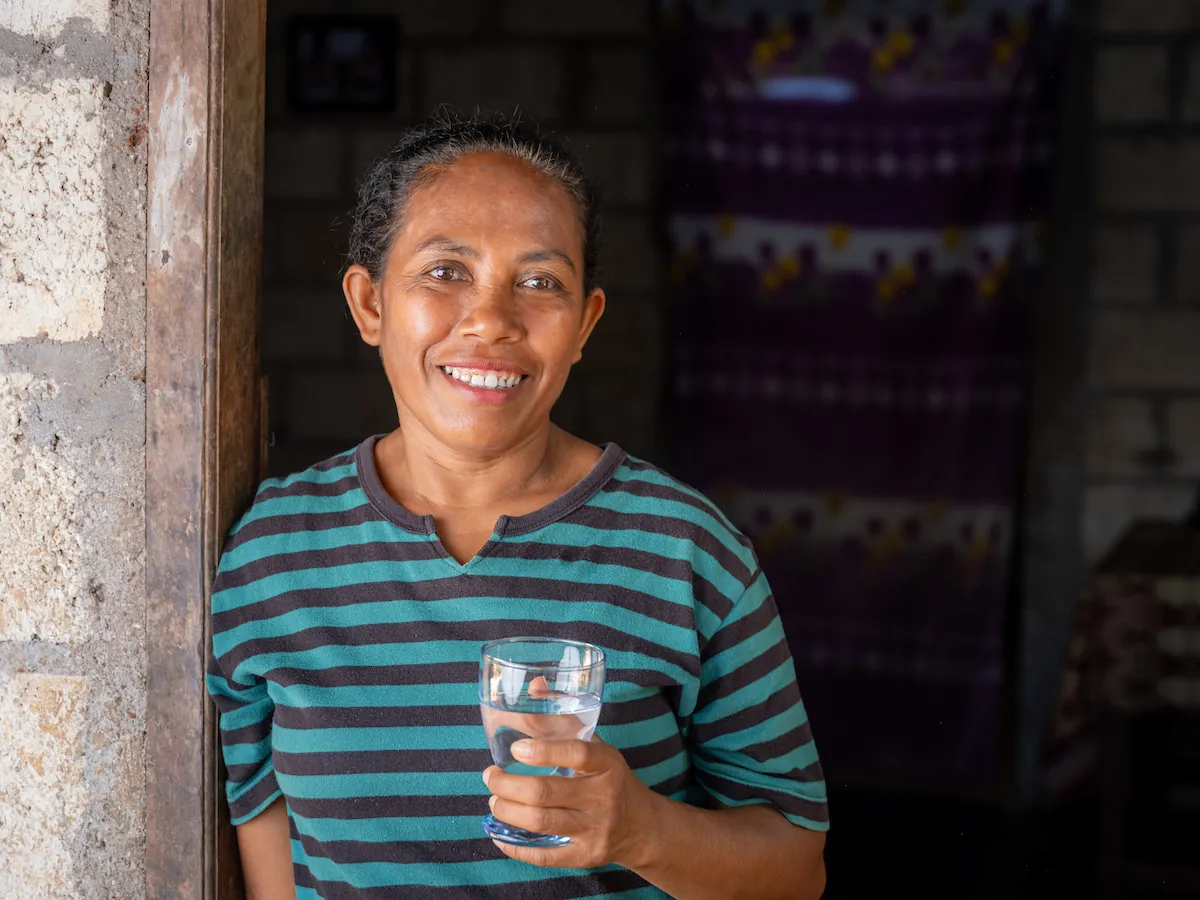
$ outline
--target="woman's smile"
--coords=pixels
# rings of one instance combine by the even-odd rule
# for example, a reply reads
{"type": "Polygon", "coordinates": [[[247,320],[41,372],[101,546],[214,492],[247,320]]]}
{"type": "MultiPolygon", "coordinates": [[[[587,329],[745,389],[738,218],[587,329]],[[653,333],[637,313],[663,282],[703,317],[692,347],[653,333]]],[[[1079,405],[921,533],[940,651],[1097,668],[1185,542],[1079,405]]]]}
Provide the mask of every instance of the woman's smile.
{"type": "Polygon", "coordinates": [[[520,388],[528,381],[528,376],[518,370],[475,366],[446,365],[438,367],[455,390],[472,401],[477,403],[497,405],[506,403],[516,398],[520,388]]]}

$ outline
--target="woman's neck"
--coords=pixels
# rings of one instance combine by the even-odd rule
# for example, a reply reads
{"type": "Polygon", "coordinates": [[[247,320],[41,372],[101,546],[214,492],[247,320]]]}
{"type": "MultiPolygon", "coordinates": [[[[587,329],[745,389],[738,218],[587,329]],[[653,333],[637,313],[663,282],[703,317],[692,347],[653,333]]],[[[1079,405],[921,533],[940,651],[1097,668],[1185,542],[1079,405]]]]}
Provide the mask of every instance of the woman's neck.
{"type": "Polygon", "coordinates": [[[515,445],[496,452],[470,453],[446,446],[419,428],[401,428],[381,440],[376,448],[376,460],[382,482],[391,495],[416,515],[503,509],[508,515],[519,515],[541,506],[544,494],[559,492],[564,476],[573,483],[580,477],[564,459],[565,445],[570,439],[554,425],[548,425],[515,445]]]}

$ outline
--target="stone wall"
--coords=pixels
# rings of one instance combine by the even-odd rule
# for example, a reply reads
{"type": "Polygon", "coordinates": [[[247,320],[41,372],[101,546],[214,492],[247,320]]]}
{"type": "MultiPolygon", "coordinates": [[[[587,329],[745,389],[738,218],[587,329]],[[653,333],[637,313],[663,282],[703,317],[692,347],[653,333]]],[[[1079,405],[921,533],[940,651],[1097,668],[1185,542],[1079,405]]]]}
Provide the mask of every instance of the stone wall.
{"type": "Polygon", "coordinates": [[[444,103],[461,109],[520,110],[568,138],[605,189],[606,245],[602,248],[603,284],[609,295],[608,310],[554,415],[560,425],[596,441],[615,440],[634,453],[654,455],[662,437],[656,423],[661,375],[661,254],[653,223],[651,5],[643,0],[607,0],[603,3],[565,3],[552,0],[463,0],[435,4],[420,0],[294,0],[269,6],[267,180],[264,276],[264,367],[270,379],[271,469],[274,474],[292,471],[351,446],[367,434],[395,427],[395,409],[376,354],[360,342],[341,295],[340,274],[356,182],[370,163],[395,143],[404,127],[444,103]],[[391,116],[299,114],[288,109],[285,94],[285,31],[291,15],[330,12],[395,14],[401,33],[397,112],[391,116]]]}
{"type": "Polygon", "coordinates": [[[0,0],[0,856],[0,896],[7,898],[107,898],[143,895],[144,703],[144,269],[148,4],[141,0],[0,0]]]}

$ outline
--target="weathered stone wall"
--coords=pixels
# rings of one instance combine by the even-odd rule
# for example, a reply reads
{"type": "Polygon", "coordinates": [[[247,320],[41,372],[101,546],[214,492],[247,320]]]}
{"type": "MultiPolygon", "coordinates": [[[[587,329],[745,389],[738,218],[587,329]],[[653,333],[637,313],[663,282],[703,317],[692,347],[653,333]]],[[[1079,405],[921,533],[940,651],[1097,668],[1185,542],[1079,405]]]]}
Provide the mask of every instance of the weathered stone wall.
{"type": "Polygon", "coordinates": [[[370,433],[395,427],[395,408],[376,353],[361,343],[341,295],[340,273],[356,183],[371,162],[397,142],[403,128],[445,103],[463,110],[519,110],[555,131],[577,149],[605,191],[606,242],[602,250],[602,283],[609,295],[608,309],[554,414],[557,422],[569,430],[596,441],[614,440],[632,452],[658,459],[663,301],[661,251],[654,229],[653,69],[650,1],[646,0],[450,0],[290,0],[268,5],[266,195],[264,249],[264,369],[270,378],[270,419],[275,441],[269,460],[273,474],[289,472],[343,450],[370,433]],[[286,104],[285,33],[290,18],[296,14],[341,12],[394,15],[402,34],[395,115],[294,113],[286,104]]]}
{"type": "Polygon", "coordinates": [[[144,519],[144,272],[148,0],[0,0],[0,895],[10,900],[29,898],[131,898],[143,895],[145,646],[144,519]]]}

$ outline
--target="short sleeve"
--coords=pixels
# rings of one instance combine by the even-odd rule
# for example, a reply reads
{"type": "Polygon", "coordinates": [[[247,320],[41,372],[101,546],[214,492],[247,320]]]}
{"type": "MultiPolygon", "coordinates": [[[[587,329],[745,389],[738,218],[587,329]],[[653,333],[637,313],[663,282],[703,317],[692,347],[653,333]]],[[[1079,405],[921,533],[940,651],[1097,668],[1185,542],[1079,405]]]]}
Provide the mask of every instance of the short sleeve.
{"type": "Polygon", "coordinates": [[[236,825],[246,822],[265,810],[281,793],[277,783],[272,761],[271,735],[274,705],[268,693],[266,681],[255,676],[251,684],[244,685],[230,678],[223,670],[215,655],[210,661],[206,679],[207,688],[220,712],[219,733],[223,757],[227,768],[226,792],[232,823],[236,825]]]}
{"type": "Polygon", "coordinates": [[[272,762],[272,733],[274,706],[265,680],[240,665],[235,672],[215,651],[221,637],[218,624],[219,614],[228,603],[229,590],[223,590],[231,555],[228,550],[222,559],[214,590],[214,642],[206,676],[206,686],[219,711],[219,734],[223,756],[227,771],[226,792],[232,824],[239,825],[255,817],[281,795],[272,762]]]}
{"type": "Polygon", "coordinates": [[[696,780],[713,798],[728,806],[767,803],[775,805],[791,823],[819,832],[829,829],[826,787],[809,722],[798,688],[793,661],[767,580],[760,571],[701,649],[701,686],[689,733],[696,780]]]}

